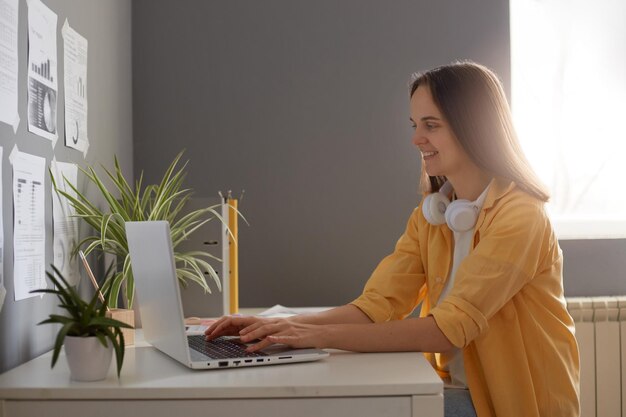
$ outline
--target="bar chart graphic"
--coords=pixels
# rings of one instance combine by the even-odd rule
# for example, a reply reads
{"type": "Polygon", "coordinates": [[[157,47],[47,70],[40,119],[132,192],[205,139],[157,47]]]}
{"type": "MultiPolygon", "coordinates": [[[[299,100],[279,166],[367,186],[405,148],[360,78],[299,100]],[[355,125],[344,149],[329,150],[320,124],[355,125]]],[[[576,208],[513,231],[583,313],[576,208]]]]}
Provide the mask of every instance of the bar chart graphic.
{"type": "Polygon", "coordinates": [[[50,60],[45,60],[47,61],[37,65],[35,63],[31,63],[31,70],[35,73],[51,82],[54,82],[54,79],[51,74],[50,67],[50,60]]]}
{"type": "Polygon", "coordinates": [[[82,77],[78,77],[77,88],[76,92],[77,96],[78,96],[84,99],[85,97],[85,93],[86,87],[84,83],[83,82],[82,77]]]}

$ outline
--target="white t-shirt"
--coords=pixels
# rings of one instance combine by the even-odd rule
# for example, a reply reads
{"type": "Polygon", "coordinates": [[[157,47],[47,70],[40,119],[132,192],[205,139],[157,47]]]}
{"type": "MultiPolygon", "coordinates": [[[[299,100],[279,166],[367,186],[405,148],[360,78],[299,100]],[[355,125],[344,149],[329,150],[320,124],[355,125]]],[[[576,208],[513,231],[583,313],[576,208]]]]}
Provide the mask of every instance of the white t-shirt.
{"type": "MultiPolygon", "coordinates": [[[[438,303],[444,300],[454,285],[456,272],[463,259],[467,256],[472,248],[472,244],[475,227],[465,232],[453,232],[454,240],[454,246],[453,263],[449,278],[440,296],[438,303]]],[[[467,383],[464,366],[463,353],[461,349],[455,348],[452,354],[452,358],[447,365],[450,376],[450,382],[446,381],[446,386],[460,388],[467,388],[467,383]]],[[[473,203],[478,212],[482,209],[489,187],[488,185],[478,198],[473,203]]]]}

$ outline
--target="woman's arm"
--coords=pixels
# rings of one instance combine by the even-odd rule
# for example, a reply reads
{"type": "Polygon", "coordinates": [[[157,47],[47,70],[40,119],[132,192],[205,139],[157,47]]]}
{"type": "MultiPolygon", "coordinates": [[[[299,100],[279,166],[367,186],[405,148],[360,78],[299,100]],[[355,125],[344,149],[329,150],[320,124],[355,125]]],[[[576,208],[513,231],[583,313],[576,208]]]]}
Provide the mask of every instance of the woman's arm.
{"type": "Polygon", "coordinates": [[[243,342],[260,341],[250,346],[248,350],[255,351],[276,343],[280,343],[300,348],[308,347],[331,348],[364,352],[401,351],[444,352],[454,347],[441,331],[432,316],[377,323],[373,323],[361,310],[352,305],[346,305],[322,312],[296,316],[289,318],[268,319],[249,316],[225,316],[207,330],[207,338],[212,339],[226,334],[239,336],[243,342]]]}
{"type": "Polygon", "coordinates": [[[208,339],[212,339],[226,335],[240,335],[258,328],[265,325],[272,324],[276,327],[280,324],[294,323],[316,325],[359,323],[363,324],[372,322],[367,315],[354,305],[349,304],[320,312],[297,315],[288,319],[282,318],[263,318],[251,316],[224,316],[210,326],[205,332],[208,339]]]}
{"type": "Polygon", "coordinates": [[[361,324],[372,323],[371,319],[357,307],[350,304],[345,305],[316,313],[302,314],[292,317],[291,320],[298,323],[309,324],[338,324],[361,323],[361,324]]]}
{"type": "Polygon", "coordinates": [[[246,343],[259,338],[261,341],[249,347],[250,351],[261,349],[274,343],[281,343],[300,348],[308,347],[327,348],[334,348],[353,351],[366,352],[416,351],[427,352],[444,352],[455,348],[441,331],[432,316],[423,318],[415,318],[379,323],[330,324],[320,325],[300,323],[286,320],[281,322],[264,323],[246,328],[241,333],[241,340],[246,343]]]}

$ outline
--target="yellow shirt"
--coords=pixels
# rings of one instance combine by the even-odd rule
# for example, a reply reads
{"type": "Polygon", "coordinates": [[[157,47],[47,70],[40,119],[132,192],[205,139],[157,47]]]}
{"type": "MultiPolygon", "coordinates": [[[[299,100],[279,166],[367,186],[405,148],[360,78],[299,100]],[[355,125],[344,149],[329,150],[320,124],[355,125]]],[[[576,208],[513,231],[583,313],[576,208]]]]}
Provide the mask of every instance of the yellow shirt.
{"type": "MultiPolygon", "coordinates": [[[[492,182],[474,231],[473,247],[458,269],[454,286],[446,298],[436,305],[448,277],[452,262],[452,233],[446,225],[432,226],[425,220],[420,206],[413,213],[393,253],[382,260],[368,281],[361,296],[352,302],[375,322],[403,319],[422,302],[420,316],[432,315],[440,329],[453,344],[463,350],[466,375],[472,399],[478,416],[523,417],[579,417],[579,356],[573,321],[566,309],[562,283],[562,254],[542,202],[522,191],[509,181],[497,178],[492,182]]],[[[436,370],[441,371],[445,356],[426,353],[436,370]]]]}

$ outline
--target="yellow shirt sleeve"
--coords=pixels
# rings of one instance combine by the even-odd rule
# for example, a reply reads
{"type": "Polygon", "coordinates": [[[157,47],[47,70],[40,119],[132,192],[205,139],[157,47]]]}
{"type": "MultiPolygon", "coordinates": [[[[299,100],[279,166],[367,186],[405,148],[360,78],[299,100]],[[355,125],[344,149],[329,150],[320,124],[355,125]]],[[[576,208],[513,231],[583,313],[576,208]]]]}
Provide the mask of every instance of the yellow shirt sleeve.
{"type": "Polygon", "coordinates": [[[400,319],[405,317],[411,313],[421,300],[425,281],[425,275],[420,253],[418,239],[417,220],[419,208],[416,208],[410,218],[405,231],[396,244],[394,252],[382,260],[374,271],[366,284],[362,295],[351,303],[359,308],[374,322],[381,322],[400,319]]]}
{"type": "MultiPolygon", "coordinates": [[[[418,207],[413,213],[393,253],[380,263],[368,281],[362,295],[352,302],[375,322],[403,319],[423,300],[421,316],[432,315],[445,336],[455,345],[462,349],[468,384],[478,415],[495,417],[578,416],[579,359],[573,321],[566,310],[562,282],[562,255],[542,202],[525,193],[508,180],[496,179],[492,184],[475,229],[473,248],[460,264],[452,290],[444,300],[438,300],[450,272],[454,242],[451,231],[444,225],[436,226],[428,224],[418,207]]],[[[435,355],[426,354],[435,368],[440,370],[435,355]]]]}
{"type": "Polygon", "coordinates": [[[532,280],[542,281],[542,270],[548,271],[551,277],[552,263],[560,258],[553,253],[559,250],[551,232],[551,227],[540,202],[528,199],[520,199],[501,206],[496,216],[493,212],[478,230],[479,242],[459,266],[455,280],[455,285],[449,295],[430,311],[443,333],[456,347],[464,347],[489,328],[488,321],[526,285],[532,280]]]}

